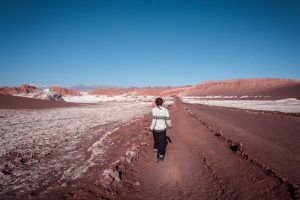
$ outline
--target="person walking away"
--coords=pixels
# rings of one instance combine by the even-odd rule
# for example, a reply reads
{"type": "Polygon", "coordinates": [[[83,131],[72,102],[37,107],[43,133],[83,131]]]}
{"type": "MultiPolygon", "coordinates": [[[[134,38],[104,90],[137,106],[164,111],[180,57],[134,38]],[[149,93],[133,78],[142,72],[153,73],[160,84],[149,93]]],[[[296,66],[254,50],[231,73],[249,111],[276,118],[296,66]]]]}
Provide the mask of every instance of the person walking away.
{"type": "Polygon", "coordinates": [[[155,102],[156,106],[152,110],[152,122],[150,128],[150,129],[153,133],[153,137],[154,141],[153,150],[154,156],[157,161],[163,161],[165,154],[167,142],[167,136],[166,129],[172,127],[170,116],[167,108],[163,107],[163,99],[159,97],[160,98],[156,98],[155,102]]]}

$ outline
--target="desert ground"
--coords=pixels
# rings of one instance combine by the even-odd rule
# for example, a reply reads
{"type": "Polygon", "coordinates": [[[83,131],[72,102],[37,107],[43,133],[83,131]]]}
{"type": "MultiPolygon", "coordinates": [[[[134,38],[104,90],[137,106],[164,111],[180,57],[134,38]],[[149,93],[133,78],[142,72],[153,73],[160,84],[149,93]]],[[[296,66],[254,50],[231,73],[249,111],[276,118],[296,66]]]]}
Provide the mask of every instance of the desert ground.
{"type": "MultiPolygon", "coordinates": [[[[272,96],[271,92],[246,94],[227,93],[230,95],[205,92],[204,96],[194,96],[196,87],[185,87],[162,91],[169,94],[179,91],[192,96],[176,95],[166,97],[166,106],[169,110],[173,126],[167,133],[170,138],[165,158],[162,162],[154,161],[152,152],[153,146],[152,134],[149,129],[154,96],[143,96],[133,93],[124,95],[118,90],[109,90],[109,94],[91,95],[84,93],[79,95],[73,90],[71,96],[63,97],[70,102],[35,99],[31,97],[46,96],[41,91],[25,94],[21,93],[16,96],[0,95],[0,199],[29,199],[150,199],[183,199],[298,199],[300,180],[300,122],[299,99],[297,95],[288,95],[281,99],[283,93],[277,91],[278,96],[272,96]],[[31,98],[19,97],[23,95],[31,98]]],[[[154,90],[148,87],[147,91],[152,95],[154,90]]]]}
{"type": "Polygon", "coordinates": [[[170,109],[173,117],[174,127],[169,133],[173,143],[168,145],[167,155],[163,163],[152,163],[150,150],[146,151],[136,162],[137,176],[142,184],[124,195],[124,199],[294,199],[296,195],[295,189],[299,181],[299,153],[297,148],[299,139],[296,135],[299,130],[299,118],[293,118],[276,115],[269,118],[267,114],[261,114],[242,111],[212,108],[200,106],[192,106],[176,102],[170,109]],[[288,125],[277,128],[272,126],[284,117],[283,123],[288,121],[288,125]],[[232,145],[236,142],[239,147],[235,150],[232,145]],[[252,118],[252,122],[248,123],[245,117],[252,118]],[[268,140],[272,134],[276,135],[275,139],[268,140]],[[242,148],[237,141],[244,141],[242,148]]]}

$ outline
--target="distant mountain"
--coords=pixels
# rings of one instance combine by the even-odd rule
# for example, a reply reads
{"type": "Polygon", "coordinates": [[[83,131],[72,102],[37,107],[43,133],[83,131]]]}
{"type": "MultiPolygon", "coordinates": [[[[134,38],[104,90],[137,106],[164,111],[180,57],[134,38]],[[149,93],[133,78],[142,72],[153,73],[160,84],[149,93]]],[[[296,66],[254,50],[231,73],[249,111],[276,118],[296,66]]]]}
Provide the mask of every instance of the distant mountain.
{"type": "MultiPolygon", "coordinates": [[[[48,88],[52,92],[63,97],[66,96],[78,96],[82,94],[82,91],[88,91],[87,93],[91,95],[107,95],[111,96],[118,95],[132,95],[155,96],[229,96],[247,99],[255,98],[274,99],[295,98],[300,99],[300,81],[298,80],[275,78],[247,78],[245,79],[221,80],[203,82],[196,85],[181,86],[175,87],[167,86],[169,87],[130,87],[126,88],[89,85],[79,84],[75,86],[71,87],[52,86],[48,88]]],[[[36,98],[45,97],[41,94],[46,91],[33,85],[24,84],[19,87],[4,87],[0,88],[0,94],[4,94],[36,98]]]]}
{"type": "Polygon", "coordinates": [[[92,84],[87,85],[85,84],[79,84],[75,85],[67,88],[78,90],[85,91],[94,90],[100,87],[105,87],[103,86],[92,84]]]}
{"type": "Polygon", "coordinates": [[[44,89],[49,88],[52,86],[50,85],[35,83],[24,83],[27,85],[34,86],[40,89],[44,89]]]}
{"type": "Polygon", "coordinates": [[[300,99],[300,81],[296,80],[289,79],[271,78],[248,78],[246,79],[223,80],[219,81],[207,81],[196,85],[190,88],[179,93],[179,96],[239,96],[237,97],[246,96],[250,97],[257,96],[263,96],[263,98],[275,99],[292,98],[296,98],[300,99]]]}
{"type": "Polygon", "coordinates": [[[68,89],[72,89],[84,91],[93,90],[100,87],[107,87],[105,86],[93,84],[77,84],[73,86],[64,86],[57,84],[50,84],[46,85],[48,84],[32,83],[25,83],[25,85],[35,86],[36,87],[40,89],[43,89],[50,88],[54,86],[56,86],[68,89]]]}

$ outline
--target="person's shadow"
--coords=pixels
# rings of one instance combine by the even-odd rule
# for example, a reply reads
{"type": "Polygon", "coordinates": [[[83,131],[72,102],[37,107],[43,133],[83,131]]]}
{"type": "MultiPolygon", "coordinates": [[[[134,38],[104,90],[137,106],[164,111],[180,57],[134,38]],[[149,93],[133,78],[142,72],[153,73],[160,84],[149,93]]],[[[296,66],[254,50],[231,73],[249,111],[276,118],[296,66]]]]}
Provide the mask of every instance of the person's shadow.
{"type": "Polygon", "coordinates": [[[168,136],[166,136],[165,141],[165,146],[164,144],[165,152],[166,154],[167,152],[167,147],[169,143],[172,143],[172,141],[170,137],[168,136]]]}
{"type": "Polygon", "coordinates": [[[171,139],[168,135],[167,137],[166,135],[167,143],[172,143],[171,139]]]}

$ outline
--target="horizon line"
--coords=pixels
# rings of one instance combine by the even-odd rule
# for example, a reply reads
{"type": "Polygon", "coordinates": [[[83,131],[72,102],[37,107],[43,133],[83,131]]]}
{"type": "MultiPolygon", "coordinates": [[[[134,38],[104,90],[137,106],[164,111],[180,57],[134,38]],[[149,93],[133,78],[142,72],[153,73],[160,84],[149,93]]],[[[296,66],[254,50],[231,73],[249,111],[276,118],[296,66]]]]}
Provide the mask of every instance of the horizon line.
{"type": "Polygon", "coordinates": [[[19,87],[23,85],[29,85],[34,86],[40,88],[48,88],[57,86],[60,87],[69,88],[73,88],[80,87],[81,84],[84,87],[93,89],[100,88],[144,88],[151,87],[149,88],[162,87],[187,87],[207,82],[220,81],[230,81],[237,80],[256,79],[279,79],[283,80],[300,81],[300,79],[291,78],[279,77],[248,77],[246,78],[240,78],[220,79],[216,79],[212,80],[212,79],[200,81],[198,83],[192,84],[193,83],[188,84],[176,85],[177,84],[171,85],[156,85],[136,86],[137,85],[121,86],[113,85],[107,84],[109,85],[103,84],[93,84],[95,83],[90,84],[78,83],[73,85],[59,84],[56,83],[52,84],[30,83],[26,83],[7,85],[0,85],[1,88],[8,87],[19,87]]]}

